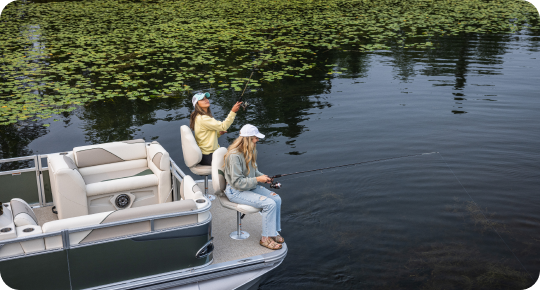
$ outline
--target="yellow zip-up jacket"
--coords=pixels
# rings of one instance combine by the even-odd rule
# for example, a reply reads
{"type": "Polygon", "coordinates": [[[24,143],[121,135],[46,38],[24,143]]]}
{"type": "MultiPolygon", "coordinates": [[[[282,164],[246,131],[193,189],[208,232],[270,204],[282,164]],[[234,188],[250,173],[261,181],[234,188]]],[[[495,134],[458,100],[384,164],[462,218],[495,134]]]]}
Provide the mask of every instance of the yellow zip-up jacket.
{"type": "Polygon", "coordinates": [[[212,153],[219,148],[218,139],[221,136],[218,131],[226,131],[230,127],[233,122],[236,115],[232,110],[226,118],[223,122],[218,121],[211,117],[206,115],[198,115],[195,120],[195,124],[194,128],[196,141],[201,150],[203,154],[207,155],[212,153]]]}

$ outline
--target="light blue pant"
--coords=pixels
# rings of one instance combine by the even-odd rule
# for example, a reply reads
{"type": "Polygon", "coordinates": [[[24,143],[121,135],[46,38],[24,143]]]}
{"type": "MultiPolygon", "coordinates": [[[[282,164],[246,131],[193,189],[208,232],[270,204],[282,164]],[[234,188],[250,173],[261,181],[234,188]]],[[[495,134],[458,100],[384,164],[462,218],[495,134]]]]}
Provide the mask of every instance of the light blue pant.
{"type": "Polygon", "coordinates": [[[248,205],[257,208],[262,208],[262,236],[268,237],[278,236],[278,231],[281,231],[280,217],[281,205],[281,200],[280,196],[264,187],[259,185],[256,188],[249,191],[241,191],[234,189],[228,184],[224,192],[231,202],[248,205]]]}

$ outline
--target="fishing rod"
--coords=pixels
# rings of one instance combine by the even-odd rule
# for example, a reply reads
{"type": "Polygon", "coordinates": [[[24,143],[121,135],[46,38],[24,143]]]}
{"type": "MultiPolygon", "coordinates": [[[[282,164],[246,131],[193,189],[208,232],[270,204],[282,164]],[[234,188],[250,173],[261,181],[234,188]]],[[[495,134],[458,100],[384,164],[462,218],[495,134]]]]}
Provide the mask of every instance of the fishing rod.
{"type": "MultiPolygon", "coordinates": [[[[242,98],[249,83],[254,72],[255,71],[252,71],[247,83],[246,84],[244,89],[242,93],[237,102],[242,102],[242,98]]],[[[245,103],[240,106],[242,106],[245,111],[248,105],[249,107],[249,103],[245,102],[245,103]]]]}
{"type": "MultiPolygon", "coordinates": [[[[257,67],[257,64],[255,64],[252,71],[247,83],[246,84],[244,89],[242,93],[237,102],[242,102],[243,100],[243,96],[252,77],[254,72],[257,67]]],[[[244,102],[241,106],[242,106],[245,112],[246,108],[250,105],[248,102],[244,102]]]]}
{"type": "Polygon", "coordinates": [[[406,155],[388,158],[365,161],[354,163],[340,165],[327,167],[323,168],[309,170],[303,171],[284,174],[280,174],[270,177],[271,181],[270,187],[272,188],[279,189],[281,188],[281,183],[278,183],[274,181],[275,178],[279,178],[281,177],[311,172],[320,171],[336,168],[345,167],[362,164],[379,162],[384,161],[403,158],[418,156],[425,155],[433,154],[439,152],[431,152],[427,153],[422,153],[410,155],[406,155]]]}

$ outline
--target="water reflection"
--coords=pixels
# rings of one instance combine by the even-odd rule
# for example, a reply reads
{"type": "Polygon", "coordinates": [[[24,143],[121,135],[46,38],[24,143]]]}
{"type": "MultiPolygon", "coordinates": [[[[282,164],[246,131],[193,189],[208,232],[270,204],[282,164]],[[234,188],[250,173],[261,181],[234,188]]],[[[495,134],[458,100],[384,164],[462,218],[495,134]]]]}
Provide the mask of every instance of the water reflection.
{"type": "MultiPolygon", "coordinates": [[[[28,149],[29,144],[36,139],[47,134],[50,131],[44,126],[42,121],[36,122],[21,122],[14,124],[0,126],[0,159],[27,156],[34,154],[33,150],[28,149]]],[[[14,170],[33,166],[33,161],[18,161],[20,162],[0,163],[0,171],[14,170]]]]}
{"type": "MultiPolygon", "coordinates": [[[[336,287],[356,289],[524,289],[532,284],[527,272],[538,274],[538,225],[540,221],[536,208],[522,209],[528,204],[537,204],[537,136],[532,134],[536,118],[528,116],[528,122],[515,121],[515,117],[538,107],[536,90],[524,89],[526,101],[507,95],[512,88],[512,75],[503,71],[509,65],[502,58],[527,44],[528,52],[538,50],[538,41],[530,37],[520,43],[508,35],[469,35],[439,39],[437,48],[425,51],[408,51],[396,46],[390,51],[371,53],[332,51],[324,53],[324,63],[311,72],[312,78],[279,80],[258,87],[256,92],[247,91],[244,97],[252,105],[245,111],[241,111],[229,132],[236,132],[243,124],[250,123],[260,127],[267,137],[262,144],[265,154],[264,172],[288,172],[298,168],[320,168],[323,159],[329,166],[378,154],[392,154],[406,150],[428,152],[423,149],[452,152],[455,163],[461,162],[465,184],[479,204],[470,200],[448,170],[434,159],[415,163],[386,164],[294,180],[281,180],[285,185],[281,192],[285,205],[282,218],[291,251],[283,264],[273,272],[261,289],[280,288],[318,289],[336,287]],[[494,104],[502,107],[500,115],[483,114],[481,110],[494,104]],[[342,74],[329,75],[327,64],[346,69],[342,74]],[[500,97],[511,97],[511,105],[490,102],[500,97]],[[404,98],[418,102],[405,107],[398,107],[404,98]],[[374,70],[392,74],[381,81],[374,70]],[[505,182],[500,176],[514,178],[512,182],[505,182]],[[408,88],[413,88],[414,94],[404,95],[408,88]],[[359,91],[381,92],[374,96],[359,91]],[[495,233],[493,227],[502,237],[508,248],[495,233]],[[322,151],[320,143],[332,148],[322,151]],[[461,134],[455,127],[469,130],[461,134]],[[464,119],[454,116],[467,112],[464,119]],[[513,254],[524,263],[525,271],[513,254]],[[345,78],[350,85],[340,85],[345,78]],[[474,100],[487,100],[474,105],[474,100]],[[492,207],[505,205],[497,211],[492,207]],[[398,97],[387,96],[397,92],[398,97]]],[[[191,105],[189,97],[171,96],[165,99],[135,100],[118,97],[91,103],[57,117],[64,123],[56,132],[77,126],[87,143],[101,143],[143,137],[148,141],[159,138],[160,133],[151,131],[141,135],[142,126],[174,127],[175,141],[161,141],[165,148],[177,151],[176,161],[182,164],[177,127],[186,124],[191,105]]],[[[33,154],[28,144],[49,133],[42,121],[0,127],[0,152],[4,158],[33,154]]],[[[217,119],[223,119],[241,93],[210,88],[213,111],[217,119]]],[[[228,134],[227,144],[236,134],[228,134]]]]}

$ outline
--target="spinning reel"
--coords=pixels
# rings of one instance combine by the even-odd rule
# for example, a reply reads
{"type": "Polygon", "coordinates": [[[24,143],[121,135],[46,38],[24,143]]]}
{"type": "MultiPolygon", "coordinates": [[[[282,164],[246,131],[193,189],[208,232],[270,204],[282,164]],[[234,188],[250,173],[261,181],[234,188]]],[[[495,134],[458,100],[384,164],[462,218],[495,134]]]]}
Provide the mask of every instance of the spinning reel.
{"type": "Polygon", "coordinates": [[[275,176],[271,177],[271,179],[270,188],[279,189],[280,189],[282,185],[281,184],[281,183],[274,181],[274,178],[280,177],[278,176],[275,176]]]}

